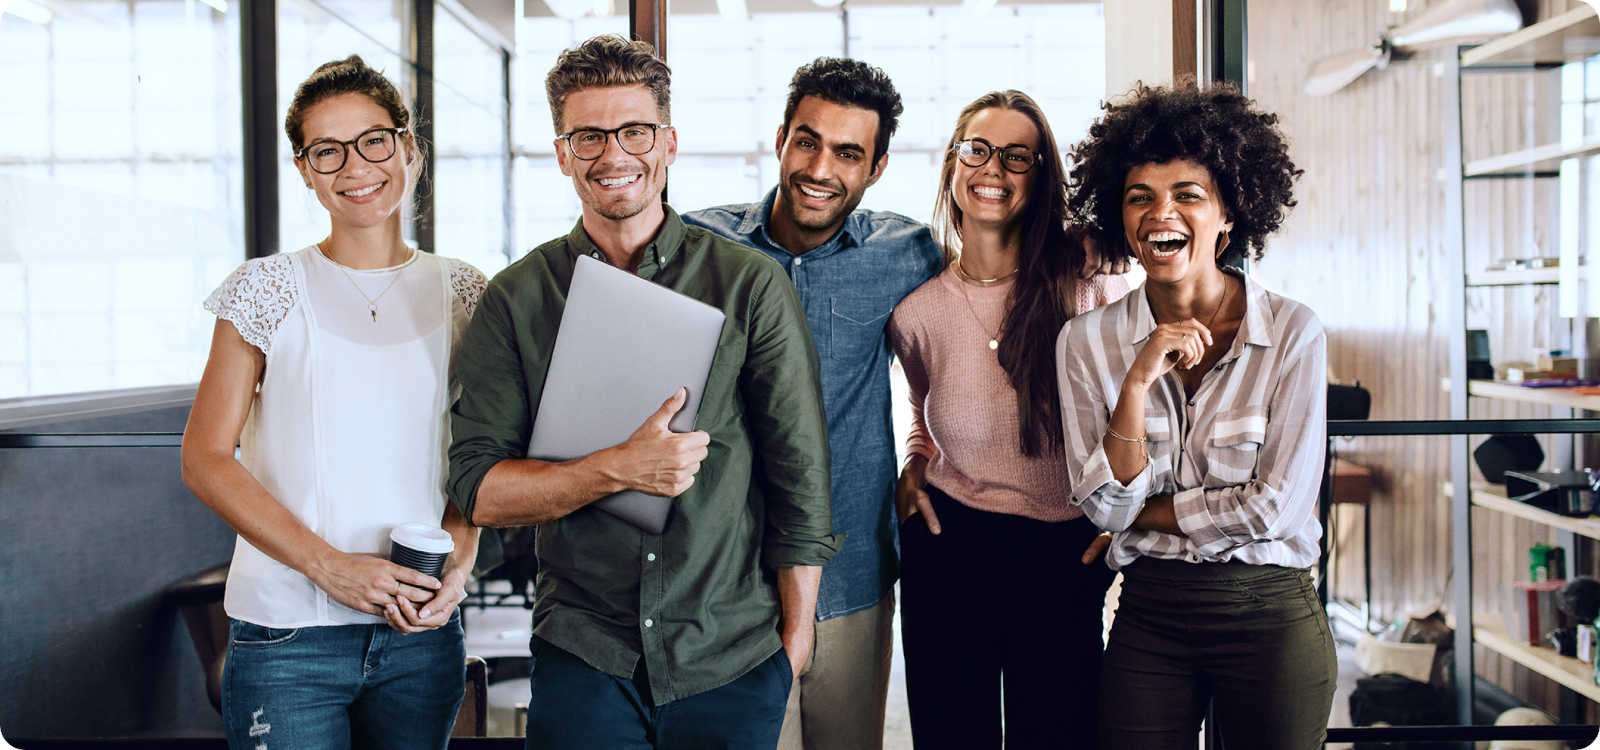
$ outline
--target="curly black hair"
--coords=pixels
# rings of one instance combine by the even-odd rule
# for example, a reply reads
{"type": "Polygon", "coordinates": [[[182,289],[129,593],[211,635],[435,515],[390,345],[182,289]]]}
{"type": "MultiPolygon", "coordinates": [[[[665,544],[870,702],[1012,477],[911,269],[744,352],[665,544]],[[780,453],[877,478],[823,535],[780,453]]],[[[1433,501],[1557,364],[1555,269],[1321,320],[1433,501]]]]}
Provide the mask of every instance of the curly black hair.
{"type": "Polygon", "coordinates": [[[835,104],[858,107],[874,111],[879,116],[872,160],[874,164],[887,151],[890,138],[897,128],[899,116],[904,112],[901,98],[889,78],[881,69],[853,59],[822,56],[798,68],[791,81],[783,122],[785,137],[800,101],[807,96],[814,96],[835,104]]]}
{"type": "Polygon", "coordinates": [[[1139,85],[1122,102],[1101,104],[1105,113],[1090,126],[1087,137],[1070,150],[1068,210],[1072,220],[1091,231],[1100,247],[1123,247],[1126,241],[1122,225],[1121,206],[1124,181],[1132,167],[1184,158],[1206,166],[1216,184],[1232,225],[1228,244],[1218,263],[1234,264],[1251,251],[1255,260],[1262,258],[1266,236],[1278,228],[1289,208],[1294,206],[1292,182],[1304,173],[1289,159],[1287,141],[1277,127],[1278,115],[1257,110],[1254,103],[1231,84],[1214,84],[1202,90],[1189,81],[1169,88],[1139,85]]]}

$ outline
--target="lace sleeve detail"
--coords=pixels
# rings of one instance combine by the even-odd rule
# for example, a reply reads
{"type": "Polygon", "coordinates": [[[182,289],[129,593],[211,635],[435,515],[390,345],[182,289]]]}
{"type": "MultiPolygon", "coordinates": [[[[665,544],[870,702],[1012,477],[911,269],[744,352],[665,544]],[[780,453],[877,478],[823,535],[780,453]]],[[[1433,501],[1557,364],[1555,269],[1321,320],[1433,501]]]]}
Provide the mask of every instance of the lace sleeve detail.
{"type": "Polygon", "coordinates": [[[279,254],[246,262],[231,273],[203,303],[204,309],[233,324],[245,341],[267,354],[274,336],[301,293],[291,260],[287,255],[279,254]]]}
{"type": "Polygon", "coordinates": [[[468,263],[454,259],[447,259],[450,267],[450,280],[451,288],[456,298],[462,302],[468,320],[472,317],[478,304],[479,299],[486,286],[487,280],[483,273],[468,263]]]}

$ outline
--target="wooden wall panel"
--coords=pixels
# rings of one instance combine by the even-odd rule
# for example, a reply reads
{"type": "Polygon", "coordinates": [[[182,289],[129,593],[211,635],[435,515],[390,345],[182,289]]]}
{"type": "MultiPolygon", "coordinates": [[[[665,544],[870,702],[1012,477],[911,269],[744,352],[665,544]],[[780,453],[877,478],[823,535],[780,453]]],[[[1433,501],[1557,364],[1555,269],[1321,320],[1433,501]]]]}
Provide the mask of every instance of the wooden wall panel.
{"type": "MultiPolygon", "coordinates": [[[[1372,73],[1330,97],[1308,97],[1300,89],[1311,60],[1371,43],[1379,30],[1407,20],[1440,1],[1412,2],[1405,13],[1392,13],[1378,0],[1258,0],[1249,4],[1249,92],[1263,107],[1279,114],[1297,164],[1307,171],[1296,192],[1300,202],[1253,272],[1267,285],[1314,308],[1329,332],[1330,375],[1342,382],[1360,381],[1372,391],[1374,419],[1448,419],[1448,397],[1441,384],[1449,374],[1452,299],[1461,294],[1449,245],[1443,180],[1446,88],[1457,83],[1441,75],[1450,51],[1423,52],[1372,73]]],[[[1449,470],[1448,441],[1442,437],[1340,440],[1338,454],[1374,468],[1377,494],[1371,512],[1374,611],[1384,621],[1440,605],[1449,610],[1450,546],[1449,500],[1440,492],[1449,470]]],[[[1463,192],[1469,269],[1506,256],[1555,255],[1554,181],[1470,181],[1463,192]]],[[[1556,109],[1555,75],[1479,75],[1464,78],[1461,95],[1469,126],[1463,137],[1467,159],[1552,140],[1556,109]]],[[[1495,359],[1522,359],[1531,347],[1563,347],[1569,323],[1555,315],[1555,287],[1473,289],[1468,298],[1469,325],[1488,328],[1495,359]]],[[[1526,548],[1536,541],[1553,542],[1553,533],[1542,526],[1479,510],[1474,512],[1477,610],[1503,610],[1509,584],[1526,573],[1526,548]]],[[[1339,511],[1335,519],[1334,586],[1338,596],[1361,599],[1361,510],[1339,511]]],[[[1479,648],[1479,673],[1549,711],[1557,709],[1558,690],[1551,682],[1479,648]]],[[[1566,412],[1472,399],[1473,415],[1488,418],[1567,416],[1566,412]]],[[[1538,19],[1575,7],[1580,0],[1539,0],[1538,19]]]]}

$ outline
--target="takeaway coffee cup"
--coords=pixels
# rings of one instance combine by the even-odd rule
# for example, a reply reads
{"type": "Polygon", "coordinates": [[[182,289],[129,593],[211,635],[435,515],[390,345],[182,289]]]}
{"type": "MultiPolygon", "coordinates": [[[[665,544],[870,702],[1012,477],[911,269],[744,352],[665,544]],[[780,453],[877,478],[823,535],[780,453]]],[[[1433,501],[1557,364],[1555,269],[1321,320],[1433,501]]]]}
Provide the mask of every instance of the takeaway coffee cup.
{"type": "Polygon", "coordinates": [[[395,563],[437,578],[441,573],[444,562],[454,548],[454,542],[450,535],[437,526],[413,522],[399,525],[392,530],[390,536],[392,544],[390,560],[395,563]]]}

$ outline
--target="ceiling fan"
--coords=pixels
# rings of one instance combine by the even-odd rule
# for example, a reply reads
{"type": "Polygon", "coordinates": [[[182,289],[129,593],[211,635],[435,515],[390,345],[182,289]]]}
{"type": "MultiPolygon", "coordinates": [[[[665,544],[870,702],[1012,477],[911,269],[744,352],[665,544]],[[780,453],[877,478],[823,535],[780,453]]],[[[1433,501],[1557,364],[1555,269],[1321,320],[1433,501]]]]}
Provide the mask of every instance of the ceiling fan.
{"type": "Polygon", "coordinates": [[[1314,63],[1303,87],[1305,93],[1319,96],[1334,93],[1374,68],[1383,69],[1394,55],[1404,56],[1421,49],[1485,38],[1514,31],[1522,26],[1522,15],[1514,0],[1449,0],[1422,13],[1409,22],[1389,28],[1370,46],[1321,58],[1314,63]]]}

